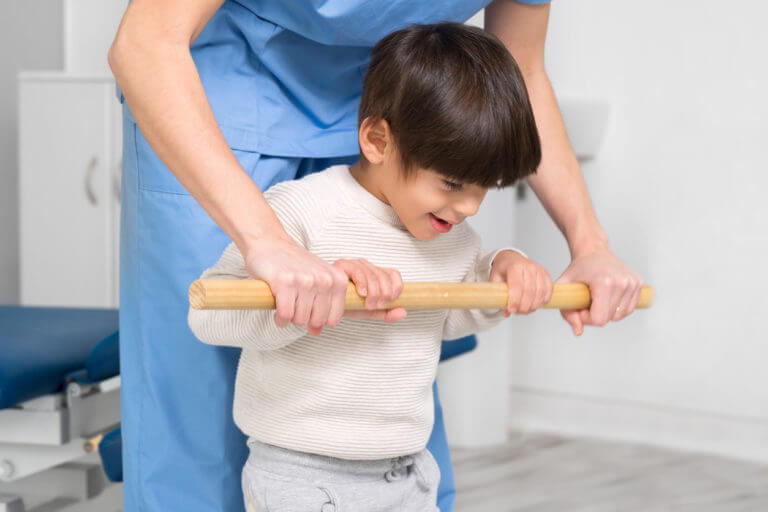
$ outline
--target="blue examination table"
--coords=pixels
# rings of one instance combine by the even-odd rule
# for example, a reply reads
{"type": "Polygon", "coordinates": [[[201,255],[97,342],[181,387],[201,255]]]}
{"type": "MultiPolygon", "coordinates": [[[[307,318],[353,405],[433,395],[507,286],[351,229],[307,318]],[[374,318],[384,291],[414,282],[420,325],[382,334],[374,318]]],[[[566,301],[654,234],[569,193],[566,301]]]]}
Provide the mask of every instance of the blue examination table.
{"type": "MultiPolygon", "coordinates": [[[[86,489],[78,492],[87,499],[107,488],[108,482],[98,482],[105,475],[112,482],[122,481],[122,459],[121,454],[118,310],[94,309],[0,306],[0,512],[25,512],[25,503],[20,496],[26,490],[46,487],[48,481],[62,478],[62,472],[69,475],[85,472],[86,489]],[[97,449],[100,457],[95,466],[76,462],[97,449]]],[[[473,349],[477,343],[474,336],[443,343],[441,361],[473,349]]],[[[58,510],[53,504],[44,510],[58,510]]]]}
{"type": "Polygon", "coordinates": [[[120,451],[112,449],[116,430],[120,422],[120,404],[118,318],[118,310],[100,309],[0,306],[0,512],[23,512],[30,509],[59,510],[77,510],[76,502],[89,500],[109,487],[101,470],[102,463],[94,453],[97,448],[104,453],[104,470],[110,478],[121,478],[120,451]],[[103,447],[99,443],[103,435],[107,441],[103,447]],[[58,496],[49,495],[56,488],[60,492],[58,496]]]}

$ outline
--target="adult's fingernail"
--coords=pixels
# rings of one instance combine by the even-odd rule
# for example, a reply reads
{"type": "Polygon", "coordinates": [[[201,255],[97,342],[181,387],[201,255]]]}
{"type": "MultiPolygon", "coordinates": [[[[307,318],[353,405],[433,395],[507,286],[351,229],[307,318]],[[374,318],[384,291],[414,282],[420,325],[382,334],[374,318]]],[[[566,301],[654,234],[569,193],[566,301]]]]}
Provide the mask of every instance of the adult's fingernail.
{"type": "Polygon", "coordinates": [[[366,288],[362,288],[359,290],[359,294],[362,296],[366,296],[367,295],[367,291],[366,288]]]}

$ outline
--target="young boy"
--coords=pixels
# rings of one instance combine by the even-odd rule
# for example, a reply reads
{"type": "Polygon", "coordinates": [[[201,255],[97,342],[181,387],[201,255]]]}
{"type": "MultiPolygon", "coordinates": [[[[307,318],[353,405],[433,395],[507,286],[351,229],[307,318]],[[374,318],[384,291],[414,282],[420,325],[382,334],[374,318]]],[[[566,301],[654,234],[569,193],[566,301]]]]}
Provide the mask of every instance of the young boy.
{"type": "MultiPolygon", "coordinates": [[[[363,89],[359,117],[360,161],[351,167],[339,166],[270,188],[264,195],[288,232],[303,247],[345,271],[372,310],[399,296],[403,281],[505,281],[511,286],[506,311],[466,310],[405,311],[397,307],[373,317],[371,312],[348,312],[339,324],[311,337],[304,326],[277,327],[273,312],[250,310],[189,310],[189,326],[204,343],[242,347],[234,401],[234,421],[249,437],[250,457],[243,470],[243,489],[247,511],[435,511],[440,469],[425,447],[434,422],[432,388],[443,339],[454,339],[488,328],[512,312],[528,313],[549,301],[553,284],[545,270],[514,249],[482,252],[478,235],[463,220],[476,213],[489,187],[505,187],[534,172],[540,161],[539,140],[524,83],[514,60],[496,38],[478,29],[448,23],[409,27],[387,36],[375,46],[363,89]]],[[[248,279],[242,256],[232,243],[214,266],[200,276],[209,279],[248,279]]]]}

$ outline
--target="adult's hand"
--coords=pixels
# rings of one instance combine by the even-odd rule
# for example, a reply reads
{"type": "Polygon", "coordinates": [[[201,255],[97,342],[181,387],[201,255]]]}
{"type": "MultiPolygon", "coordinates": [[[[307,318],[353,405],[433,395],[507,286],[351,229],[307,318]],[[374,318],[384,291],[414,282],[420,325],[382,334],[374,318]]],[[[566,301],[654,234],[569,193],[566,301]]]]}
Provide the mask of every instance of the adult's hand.
{"type": "Polygon", "coordinates": [[[587,283],[593,300],[590,309],[578,310],[561,310],[564,319],[570,324],[575,335],[581,335],[586,325],[602,326],[611,321],[619,321],[633,312],[638,302],[643,282],[639,275],[618,259],[608,247],[575,256],[565,271],[558,279],[557,283],[578,282],[587,283]]]}
{"type": "Polygon", "coordinates": [[[108,55],[108,60],[139,127],[156,154],[211,217],[234,241],[243,254],[249,275],[268,282],[277,298],[276,324],[286,326],[289,322],[308,326],[309,334],[319,334],[324,325],[337,325],[343,313],[347,280],[344,274],[297,245],[285,232],[256,184],[243,170],[221,132],[208,102],[189,47],[225,0],[131,0],[108,55]]]}
{"type": "Polygon", "coordinates": [[[331,327],[339,323],[344,312],[348,278],[344,271],[331,265],[304,249],[287,236],[277,234],[261,237],[257,243],[249,244],[244,255],[245,266],[249,274],[256,279],[262,279],[269,284],[276,301],[275,322],[279,327],[284,327],[291,323],[301,326],[306,325],[309,335],[319,335],[325,325],[331,327]]]}
{"type": "Polygon", "coordinates": [[[498,36],[516,60],[524,76],[531,104],[533,108],[542,145],[542,160],[536,175],[529,176],[527,181],[568,241],[572,256],[572,262],[557,282],[584,282],[589,286],[593,300],[589,310],[563,311],[562,314],[577,336],[582,334],[585,325],[604,325],[611,320],[620,320],[632,312],[637,304],[642,283],[640,277],[618,259],[609,248],[606,237],[596,218],[576,157],[570,145],[560,111],[544,65],[544,53],[550,8],[550,4],[530,5],[510,0],[495,0],[486,8],[485,19],[486,29],[498,36]]]}

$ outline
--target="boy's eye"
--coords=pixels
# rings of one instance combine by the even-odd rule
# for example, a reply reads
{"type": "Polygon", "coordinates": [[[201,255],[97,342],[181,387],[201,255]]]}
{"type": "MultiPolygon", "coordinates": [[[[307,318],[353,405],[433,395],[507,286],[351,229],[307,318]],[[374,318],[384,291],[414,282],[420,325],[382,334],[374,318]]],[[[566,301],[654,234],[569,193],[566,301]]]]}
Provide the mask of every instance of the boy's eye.
{"type": "Polygon", "coordinates": [[[448,190],[459,190],[462,188],[462,184],[460,183],[453,182],[448,180],[443,180],[443,182],[445,186],[448,190]]]}

